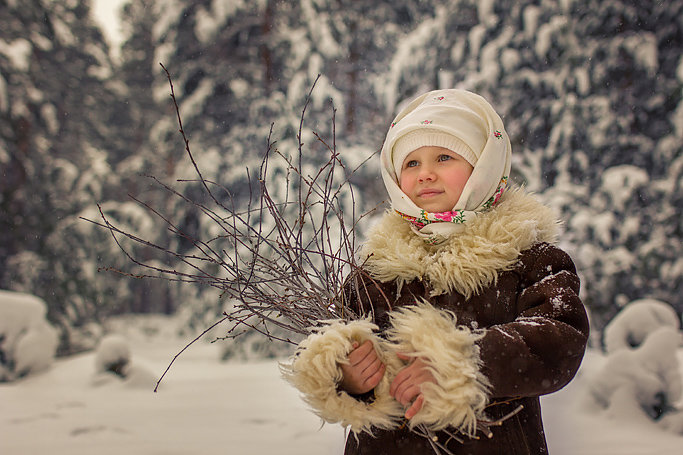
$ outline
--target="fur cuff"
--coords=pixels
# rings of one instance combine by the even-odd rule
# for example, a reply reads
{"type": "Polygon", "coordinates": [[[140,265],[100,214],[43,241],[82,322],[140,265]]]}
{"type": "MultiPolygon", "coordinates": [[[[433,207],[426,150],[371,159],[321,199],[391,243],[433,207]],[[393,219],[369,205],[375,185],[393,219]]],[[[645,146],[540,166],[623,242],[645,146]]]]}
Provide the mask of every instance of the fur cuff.
{"type": "Polygon", "coordinates": [[[334,321],[320,329],[301,342],[288,364],[280,364],[283,377],[302,393],[304,400],[323,421],[331,423],[340,423],[344,426],[349,426],[354,433],[363,431],[372,434],[372,427],[383,429],[395,428],[404,411],[401,405],[389,395],[390,380],[403,365],[395,356],[387,356],[382,345],[386,344],[374,332],[379,328],[366,320],[348,322],[334,321]],[[342,379],[342,371],[338,364],[347,362],[347,357],[351,350],[353,341],[363,342],[368,339],[372,340],[381,359],[387,367],[385,374],[380,383],[375,389],[374,401],[368,402],[359,401],[345,392],[338,390],[338,384],[342,379]]]}
{"type": "Polygon", "coordinates": [[[477,420],[482,417],[488,401],[488,380],[480,371],[479,349],[475,342],[483,336],[464,326],[458,326],[455,315],[448,311],[436,309],[428,303],[421,303],[414,306],[402,307],[391,313],[392,327],[387,334],[394,350],[422,358],[429,366],[437,383],[424,383],[421,390],[425,398],[423,408],[409,422],[410,428],[423,423],[433,430],[439,430],[450,426],[472,437],[476,431],[477,420]]]}

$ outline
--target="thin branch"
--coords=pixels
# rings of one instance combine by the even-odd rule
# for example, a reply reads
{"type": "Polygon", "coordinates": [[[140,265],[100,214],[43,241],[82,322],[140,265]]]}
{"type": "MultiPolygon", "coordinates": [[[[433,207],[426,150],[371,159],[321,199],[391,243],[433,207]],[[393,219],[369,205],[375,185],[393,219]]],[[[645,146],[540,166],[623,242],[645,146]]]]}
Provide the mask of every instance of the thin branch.
{"type": "Polygon", "coordinates": [[[174,356],[172,360],[169,364],[166,369],[157,382],[154,389],[154,392],[157,392],[160,384],[163,379],[173,364],[180,355],[192,345],[201,338],[214,328],[230,317],[226,316],[212,325],[206,329],[194,339],[189,343],[179,352],[174,356]]]}

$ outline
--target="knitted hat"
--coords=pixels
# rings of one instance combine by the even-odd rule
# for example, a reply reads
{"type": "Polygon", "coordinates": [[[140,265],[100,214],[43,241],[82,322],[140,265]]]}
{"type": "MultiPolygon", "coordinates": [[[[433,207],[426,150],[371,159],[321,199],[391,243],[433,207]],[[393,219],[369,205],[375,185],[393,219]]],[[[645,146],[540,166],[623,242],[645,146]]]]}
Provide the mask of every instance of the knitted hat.
{"type": "MultiPolygon", "coordinates": [[[[511,145],[500,117],[484,98],[468,91],[456,89],[430,91],[418,97],[399,113],[392,123],[381,152],[382,176],[394,209],[409,218],[428,218],[430,214],[418,207],[399,187],[399,177],[403,161],[410,152],[424,145],[442,146],[459,154],[473,165],[474,169],[453,209],[453,213],[457,212],[457,223],[463,224],[495,203],[503,192],[511,168],[511,145]]],[[[444,236],[460,230],[455,223],[432,223],[426,219],[426,226],[420,230],[428,234],[437,233],[444,236]]]]}
{"type": "Polygon", "coordinates": [[[412,131],[398,138],[393,146],[392,159],[395,173],[400,180],[402,166],[405,159],[411,152],[419,148],[427,146],[436,146],[445,148],[461,156],[474,167],[477,161],[477,156],[471,148],[467,144],[457,137],[450,134],[433,129],[425,128],[412,131]]]}

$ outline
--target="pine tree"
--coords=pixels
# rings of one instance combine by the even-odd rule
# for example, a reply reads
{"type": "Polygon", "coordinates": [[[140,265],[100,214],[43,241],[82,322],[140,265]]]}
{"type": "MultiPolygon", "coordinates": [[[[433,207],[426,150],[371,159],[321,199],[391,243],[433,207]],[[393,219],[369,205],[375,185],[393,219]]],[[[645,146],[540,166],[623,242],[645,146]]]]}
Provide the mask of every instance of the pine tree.
{"type": "MultiPolygon", "coordinates": [[[[115,86],[108,84],[112,69],[107,47],[100,32],[90,19],[88,4],[84,2],[31,0],[20,4],[13,2],[0,9],[0,45],[1,103],[0,160],[3,170],[1,192],[0,287],[30,292],[40,296],[48,303],[48,317],[62,327],[66,336],[70,327],[95,319],[104,300],[97,283],[90,279],[96,266],[87,245],[74,229],[74,216],[102,197],[112,178],[107,154],[117,146],[116,136],[111,134],[112,107],[117,103],[115,86]]],[[[61,346],[62,351],[70,349],[66,337],[61,346]]]]}

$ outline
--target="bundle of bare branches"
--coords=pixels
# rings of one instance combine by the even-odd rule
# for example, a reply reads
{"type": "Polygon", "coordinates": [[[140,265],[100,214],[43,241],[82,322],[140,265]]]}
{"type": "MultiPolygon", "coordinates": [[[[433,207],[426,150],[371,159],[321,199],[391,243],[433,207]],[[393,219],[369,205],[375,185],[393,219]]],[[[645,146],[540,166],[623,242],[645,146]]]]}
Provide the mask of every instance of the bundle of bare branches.
{"type": "MultiPolygon", "coordinates": [[[[220,323],[230,320],[233,324],[226,337],[238,336],[237,327],[252,329],[271,339],[296,344],[289,339],[273,334],[290,333],[306,335],[323,321],[338,318],[350,320],[359,317],[345,304],[349,290],[360,291],[362,268],[356,261],[357,223],[367,214],[357,214],[353,187],[349,180],[356,170],[349,171],[340,159],[336,146],[333,107],[332,112],[333,136],[330,142],[313,133],[328,155],[328,160],[311,175],[304,173],[302,133],[305,115],[315,84],[311,88],[301,113],[298,134],[298,157],[292,158],[279,151],[272,140],[272,125],[257,177],[258,191],[250,191],[248,202],[236,207],[229,190],[220,184],[204,177],[191,150],[183,125],[170,74],[162,64],[168,79],[179,128],[187,156],[191,162],[207,202],[184,194],[153,176],[148,176],[164,189],[195,208],[212,223],[218,234],[210,238],[199,238],[181,229],[171,216],[132,196],[135,201],[159,219],[171,233],[194,247],[184,254],[155,243],[114,225],[99,205],[101,221],[87,220],[107,229],[118,246],[131,261],[148,273],[134,274],[108,268],[113,271],[138,278],[158,278],[210,286],[219,289],[223,298],[231,299],[234,304],[220,319],[189,344],[185,349],[220,323]],[[124,245],[123,238],[159,252],[171,259],[170,263],[183,264],[183,268],[160,265],[159,261],[147,261],[134,256],[124,245]],[[283,160],[286,172],[275,197],[271,189],[274,182],[269,175],[269,165],[274,159],[283,160]]],[[[247,180],[252,179],[247,168],[247,180]]]]}

